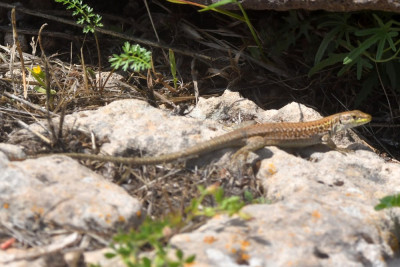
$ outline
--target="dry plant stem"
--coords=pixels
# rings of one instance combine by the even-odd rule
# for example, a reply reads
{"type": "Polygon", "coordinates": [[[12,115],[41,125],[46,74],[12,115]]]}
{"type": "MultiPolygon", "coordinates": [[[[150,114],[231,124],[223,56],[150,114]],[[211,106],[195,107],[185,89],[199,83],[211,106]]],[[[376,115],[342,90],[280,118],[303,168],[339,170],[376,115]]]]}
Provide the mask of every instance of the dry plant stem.
{"type": "MultiPolygon", "coordinates": [[[[39,57],[26,53],[23,52],[23,54],[24,58],[28,58],[30,60],[35,60],[39,59],[39,57]]],[[[0,49],[1,49],[7,52],[7,53],[11,53],[11,49],[8,47],[1,45],[0,44],[0,49]]],[[[20,65],[20,63],[18,62],[17,62],[12,65],[18,66],[16,65],[20,65]]],[[[1,67],[7,64],[5,63],[1,64],[0,63],[0,67],[1,67]]],[[[6,62],[6,60],[3,61],[6,62]]]]}
{"type": "Polygon", "coordinates": [[[94,32],[94,35],[96,44],[98,59],[98,68],[99,84],[99,91],[102,95],[105,84],[105,82],[103,86],[102,81],[101,72],[102,68],[101,61],[101,53],[98,38],[96,32],[94,32]]]}
{"type": "Polygon", "coordinates": [[[173,102],[169,100],[163,95],[155,91],[153,91],[154,95],[161,100],[161,102],[165,103],[171,106],[175,109],[177,109],[177,107],[173,102]]]}
{"type": "MultiPolygon", "coordinates": [[[[49,61],[48,60],[45,53],[44,48],[42,44],[42,32],[45,26],[47,26],[47,23],[44,23],[39,30],[38,34],[38,38],[39,46],[41,50],[42,57],[41,57],[44,62],[49,68],[49,76],[50,74],[53,78],[54,76],[51,70],[49,61]]],[[[55,82],[59,90],[63,89],[62,88],[57,79],[54,79],[55,82]]],[[[50,77],[48,79],[50,82],[50,77]]],[[[47,77],[46,78],[47,80],[47,77]]]]}
{"type": "MultiPolygon", "coordinates": [[[[165,87],[171,92],[173,93],[177,93],[178,91],[173,87],[169,85],[169,83],[164,81],[162,74],[156,72],[154,67],[153,58],[151,58],[151,69],[153,74],[157,79],[155,81],[156,83],[160,83],[165,87]]],[[[163,54],[167,62],[169,59],[163,50],[163,54]]],[[[146,78],[148,78],[147,76],[146,78]]]]}
{"type": "Polygon", "coordinates": [[[143,0],[148,14],[150,21],[156,37],[158,42],[160,42],[160,40],[156,29],[154,24],[150,10],[148,6],[148,4],[147,0],[143,0]]]}
{"type": "MultiPolygon", "coordinates": [[[[27,84],[30,85],[40,85],[40,83],[35,81],[27,81],[27,84]]],[[[7,78],[0,78],[0,80],[8,82],[13,82],[13,79],[7,78]]],[[[14,81],[15,82],[16,83],[20,84],[23,82],[21,81],[14,81]]]]}
{"type": "Polygon", "coordinates": [[[10,61],[8,65],[11,78],[11,82],[15,96],[17,94],[16,85],[13,81],[14,81],[14,69],[15,59],[16,47],[17,46],[13,45],[10,50],[10,61]]]}
{"type": "Polygon", "coordinates": [[[16,27],[15,8],[13,8],[11,12],[11,18],[13,30],[13,35],[14,43],[17,47],[18,52],[20,57],[21,67],[22,77],[23,79],[24,95],[25,100],[27,97],[27,91],[26,78],[25,71],[24,60],[20,44],[18,37],[18,34],[16,28],[16,27]]]}
{"type": "Polygon", "coordinates": [[[191,74],[193,82],[194,88],[195,97],[196,103],[196,107],[197,105],[199,96],[199,92],[197,79],[197,75],[198,73],[196,69],[195,68],[195,59],[193,58],[191,62],[191,74]]]}
{"type": "MultiPolygon", "coordinates": [[[[14,95],[7,92],[3,92],[4,95],[8,97],[24,104],[34,109],[44,113],[47,114],[47,110],[39,106],[29,102],[14,95]]],[[[48,112],[53,116],[59,116],[59,115],[52,112],[48,112]]]]}
{"type": "MultiPolygon", "coordinates": [[[[154,95],[154,89],[153,91],[154,86],[153,83],[153,79],[151,75],[150,69],[148,69],[146,80],[147,80],[147,87],[145,87],[144,91],[146,95],[147,101],[148,103],[154,107],[158,108],[158,105],[156,99],[154,95]]],[[[140,84],[137,85],[140,86],[140,84]]]]}
{"type": "Polygon", "coordinates": [[[83,44],[80,50],[81,56],[81,61],[83,73],[84,84],[87,94],[91,93],[89,91],[88,79],[87,76],[86,68],[84,60],[83,49],[83,44]]]}
{"type": "Polygon", "coordinates": [[[111,76],[115,71],[115,69],[112,69],[109,73],[107,77],[104,82],[103,87],[101,87],[101,92],[102,92],[106,85],[108,81],[111,76]]]}
{"type": "Polygon", "coordinates": [[[148,182],[143,181],[143,179],[140,179],[144,185],[132,192],[135,194],[140,191],[144,190],[148,190],[152,187],[151,186],[161,181],[174,176],[175,175],[182,170],[180,169],[176,169],[171,171],[165,175],[161,177],[159,177],[154,180],[152,180],[148,182]]]}
{"type": "Polygon", "coordinates": [[[56,134],[52,119],[51,120],[50,111],[50,104],[51,99],[50,88],[50,81],[49,66],[47,60],[45,63],[45,67],[46,87],[46,102],[47,116],[48,126],[50,130],[52,139],[52,144],[54,144],[58,143],[58,138],[56,134]]]}
{"type": "MultiPolygon", "coordinates": [[[[42,33],[43,36],[47,36],[56,38],[68,40],[73,42],[76,41],[77,37],[73,36],[72,36],[69,34],[59,32],[47,31],[42,33]]],[[[36,36],[38,34],[38,30],[36,29],[17,29],[17,33],[19,34],[32,35],[36,36]]],[[[10,31],[10,27],[8,26],[0,26],[0,31],[4,32],[8,32],[10,31]]]]}
{"type": "MultiPolygon", "coordinates": [[[[0,107],[0,113],[9,114],[7,113],[12,113],[19,114],[21,116],[32,116],[32,113],[28,111],[27,112],[25,108],[25,111],[20,110],[16,109],[12,109],[8,108],[0,107]]],[[[4,126],[3,125],[3,121],[0,121],[0,127],[4,126]]],[[[40,117],[42,117],[41,115],[40,117]]]]}
{"type": "Polygon", "coordinates": [[[56,144],[58,139],[54,128],[53,122],[50,115],[50,104],[51,99],[50,88],[50,80],[49,63],[45,54],[44,48],[42,42],[41,33],[44,28],[44,27],[48,25],[46,23],[41,26],[41,27],[39,31],[38,39],[44,65],[45,65],[45,69],[46,95],[46,107],[47,113],[46,111],[47,116],[48,126],[49,127],[52,139],[52,144],[56,144]]]}
{"type": "Polygon", "coordinates": [[[373,127],[381,127],[392,128],[396,128],[400,127],[400,124],[395,124],[379,123],[371,123],[370,126],[373,127]]]}
{"type": "MultiPolygon", "coordinates": [[[[57,108],[61,105],[62,107],[61,117],[60,118],[58,132],[56,136],[55,131],[53,124],[53,122],[51,119],[50,114],[55,114],[50,111],[50,104],[52,100],[50,92],[51,92],[50,84],[51,74],[50,64],[45,54],[44,48],[43,48],[41,35],[42,31],[47,24],[43,24],[40,29],[38,35],[38,40],[42,55],[43,60],[45,65],[46,83],[46,105],[47,111],[46,113],[49,126],[52,134],[53,140],[53,144],[59,143],[58,144],[62,145],[60,141],[62,138],[62,134],[63,126],[65,115],[65,109],[66,105],[64,103],[65,98],[61,100],[57,108]]],[[[57,85],[61,92],[61,86],[56,78],[55,80],[57,85]]]]}
{"type": "Polygon", "coordinates": [[[378,66],[376,62],[375,63],[375,68],[377,72],[379,80],[379,81],[384,92],[385,96],[387,100],[388,105],[391,117],[392,123],[394,118],[394,117],[390,101],[389,100],[388,95],[386,91],[385,87],[382,81],[378,66]]]}
{"type": "MultiPolygon", "coordinates": [[[[171,101],[163,95],[159,93],[158,92],[153,90],[154,96],[155,96],[159,99],[160,99],[162,103],[165,103],[172,106],[175,110],[177,107],[174,102],[171,101]]],[[[142,90],[127,83],[121,81],[117,81],[117,84],[123,87],[125,87],[131,89],[140,93],[140,94],[144,94],[145,92],[142,90]]]]}
{"type": "Polygon", "coordinates": [[[31,130],[27,124],[22,121],[18,119],[14,118],[14,119],[20,126],[33,134],[43,141],[45,143],[48,145],[51,145],[51,141],[49,139],[38,132],[31,130]]]}

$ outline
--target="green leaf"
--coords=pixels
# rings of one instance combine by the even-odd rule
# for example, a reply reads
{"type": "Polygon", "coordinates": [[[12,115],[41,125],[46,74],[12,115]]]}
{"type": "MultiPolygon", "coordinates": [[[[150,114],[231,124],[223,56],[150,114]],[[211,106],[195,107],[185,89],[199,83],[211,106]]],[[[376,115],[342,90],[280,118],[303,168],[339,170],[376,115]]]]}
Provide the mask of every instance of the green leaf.
{"type": "Polygon", "coordinates": [[[182,260],[183,258],[183,254],[182,250],[178,249],[176,251],[176,255],[179,260],[182,260]]]}
{"type": "Polygon", "coordinates": [[[323,17],[323,21],[319,24],[318,25],[317,29],[326,28],[334,28],[340,26],[338,27],[347,28],[354,28],[348,23],[349,18],[351,18],[351,14],[347,13],[332,13],[324,16],[323,17]]]}
{"type": "Polygon", "coordinates": [[[204,8],[198,11],[201,12],[211,10],[215,8],[217,8],[224,5],[232,3],[236,3],[238,1],[234,0],[223,0],[219,1],[213,4],[209,5],[204,8]]]}
{"type": "Polygon", "coordinates": [[[197,185],[197,190],[202,194],[206,194],[206,190],[204,186],[203,185],[199,185],[198,187],[197,185]]]}
{"type": "Polygon", "coordinates": [[[189,257],[185,259],[185,263],[193,263],[196,257],[196,255],[193,255],[189,256],[189,257]]]}
{"type": "Polygon", "coordinates": [[[400,207],[400,194],[397,195],[387,196],[381,199],[380,198],[380,203],[373,208],[378,211],[383,209],[396,207],[400,207]]]}
{"type": "Polygon", "coordinates": [[[248,190],[245,190],[244,193],[244,200],[245,198],[246,202],[251,203],[253,202],[254,198],[253,194],[248,190]]]}
{"type": "Polygon", "coordinates": [[[181,267],[182,266],[180,262],[170,262],[166,265],[169,267],[181,267]]]}
{"type": "Polygon", "coordinates": [[[170,63],[171,73],[173,77],[174,87],[176,90],[177,86],[177,79],[178,81],[176,74],[177,70],[176,69],[176,63],[174,53],[172,49],[169,49],[169,59],[170,63]]]}
{"type": "Polygon", "coordinates": [[[379,35],[374,35],[372,36],[359,45],[359,47],[351,51],[348,55],[348,56],[344,58],[343,63],[344,64],[346,65],[351,63],[353,61],[363,53],[370,47],[378,41],[383,36],[379,35]]]}
{"type": "Polygon", "coordinates": [[[204,210],[204,212],[203,212],[205,216],[210,217],[211,217],[215,216],[216,212],[214,208],[210,207],[205,207],[204,210]]]}
{"type": "Polygon", "coordinates": [[[224,197],[224,192],[223,188],[219,187],[221,188],[218,188],[214,194],[215,201],[218,203],[221,203],[223,201],[224,197]]]}
{"type": "Polygon", "coordinates": [[[383,22],[376,14],[372,14],[374,18],[378,23],[378,24],[380,27],[384,27],[385,26],[383,22]]]}
{"type": "Polygon", "coordinates": [[[45,80],[45,73],[42,71],[41,71],[38,73],[33,70],[34,69],[27,68],[29,72],[30,72],[32,76],[42,87],[46,87],[45,80]]]}
{"type": "Polygon", "coordinates": [[[337,75],[339,77],[340,77],[345,73],[346,73],[350,70],[353,65],[357,63],[357,61],[353,61],[353,62],[347,65],[344,65],[339,71],[337,75]]]}
{"type": "Polygon", "coordinates": [[[143,266],[146,267],[151,267],[151,260],[149,258],[145,257],[142,258],[143,266]]]}
{"type": "Polygon", "coordinates": [[[326,59],[321,61],[313,67],[310,70],[308,74],[309,78],[310,77],[319,71],[327,67],[343,61],[343,59],[349,54],[347,53],[343,53],[341,54],[332,54],[326,59]]]}
{"type": "Polygon", "coordinates": [[[140,71],[151,67],[151,52],[146,50],[146,49],[141,47],[137,44],[132,46],[127,42],[125,42],[122,48],[124,53],[120,55],[113,55],[113,58],[109,59],[110,65],[116,69],[122,66],[122,68],[125,72],[129,67],[130,68],[136,71],[140,71]]]}
{"type": "MultiPolygon", "coordinates": [[[[246,22],[246,20],[244,17],[232,12],[226,10],[214,8],[212,8],[213,11],[220,13],[243,22],[246,22]]],[[[167,0],[167,1],[178,4],[187,4],[199,7],[207,8],[207,6],[197,3],[189,1],[183,0],[167,0]]]]}
{"type": "Polygon", "coordinates": [[[109,259],[113,258],[117,255],[114,253],[113,253],[107,252],[109,253],[105,253],[104,256],[109,259]]]}
{"type": "Polygon", "coordinates": [[[386,44],[385,39],[380,39],[382,40],[379,40],[377,48],[376,59],[379,60],[381,59],[383,53],[385,42],[386,44]]]}
{"type": "Polygon", "coordinates": [[[321,43],[315,56],[314,65],[318,64],[321,60],[329,44],[334,40],[336,36],[342,29],[340,28],[336,28],[334,29],[325,35],[325,36],[321,43]]]}

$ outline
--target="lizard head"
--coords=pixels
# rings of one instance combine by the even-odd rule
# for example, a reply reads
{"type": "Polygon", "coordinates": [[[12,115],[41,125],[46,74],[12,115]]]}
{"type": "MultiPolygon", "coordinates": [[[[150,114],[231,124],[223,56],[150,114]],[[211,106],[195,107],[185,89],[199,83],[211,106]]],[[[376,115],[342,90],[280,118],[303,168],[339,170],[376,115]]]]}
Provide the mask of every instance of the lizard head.
{"type": "Polygon", "coordinates": [[[354,110],[352,111],[348,111],[336,114],[337,118],[336,119],[336,125],[334,125],[334,132],[337,132],[352,128],[358,126],[365,124],[371,121],[371,115],[362,112],[358,110],[354,110]]]}

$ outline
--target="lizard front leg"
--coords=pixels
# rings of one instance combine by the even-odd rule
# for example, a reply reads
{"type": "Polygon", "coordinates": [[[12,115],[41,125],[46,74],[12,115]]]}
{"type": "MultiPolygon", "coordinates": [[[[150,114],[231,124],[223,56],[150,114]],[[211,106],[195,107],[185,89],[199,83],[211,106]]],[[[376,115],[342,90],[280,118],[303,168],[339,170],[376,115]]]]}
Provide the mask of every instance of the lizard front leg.
{"type": "Polygon", "coordinates": [[[333,150],[337,149],[337,146],[336,145],[331,138],[332,137],[328,134],[326,134],[322,136],[321,139],[322,144],[325,144],[326,145],[333,150]]]}
{"type": "Polygon", "coordinates": [[[345,155],[352,150],[349,150],[351,149],[337,147],[336,145],[331,138],[332,137],[328,134],[325,135],[321,137],[322,144],[323,144],[329,147],[330,149],[335,150],[345,155]]]}

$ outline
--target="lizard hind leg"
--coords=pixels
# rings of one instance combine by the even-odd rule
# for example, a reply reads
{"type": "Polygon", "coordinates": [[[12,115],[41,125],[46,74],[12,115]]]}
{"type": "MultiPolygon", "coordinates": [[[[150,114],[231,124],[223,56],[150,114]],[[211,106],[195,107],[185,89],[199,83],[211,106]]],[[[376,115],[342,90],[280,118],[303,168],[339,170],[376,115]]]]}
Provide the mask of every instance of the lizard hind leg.
{"type": "Polygon", "coordinates": [[[256,151],[266,146],[266,141],[264,137],[260,136],[256,136],[249,138],[246,140],[246,144],[237,151],[235,153],[232,157],[232,161],[242,163],[243,166],[245,164],[249,153],[252,152],[256,151]]]}

